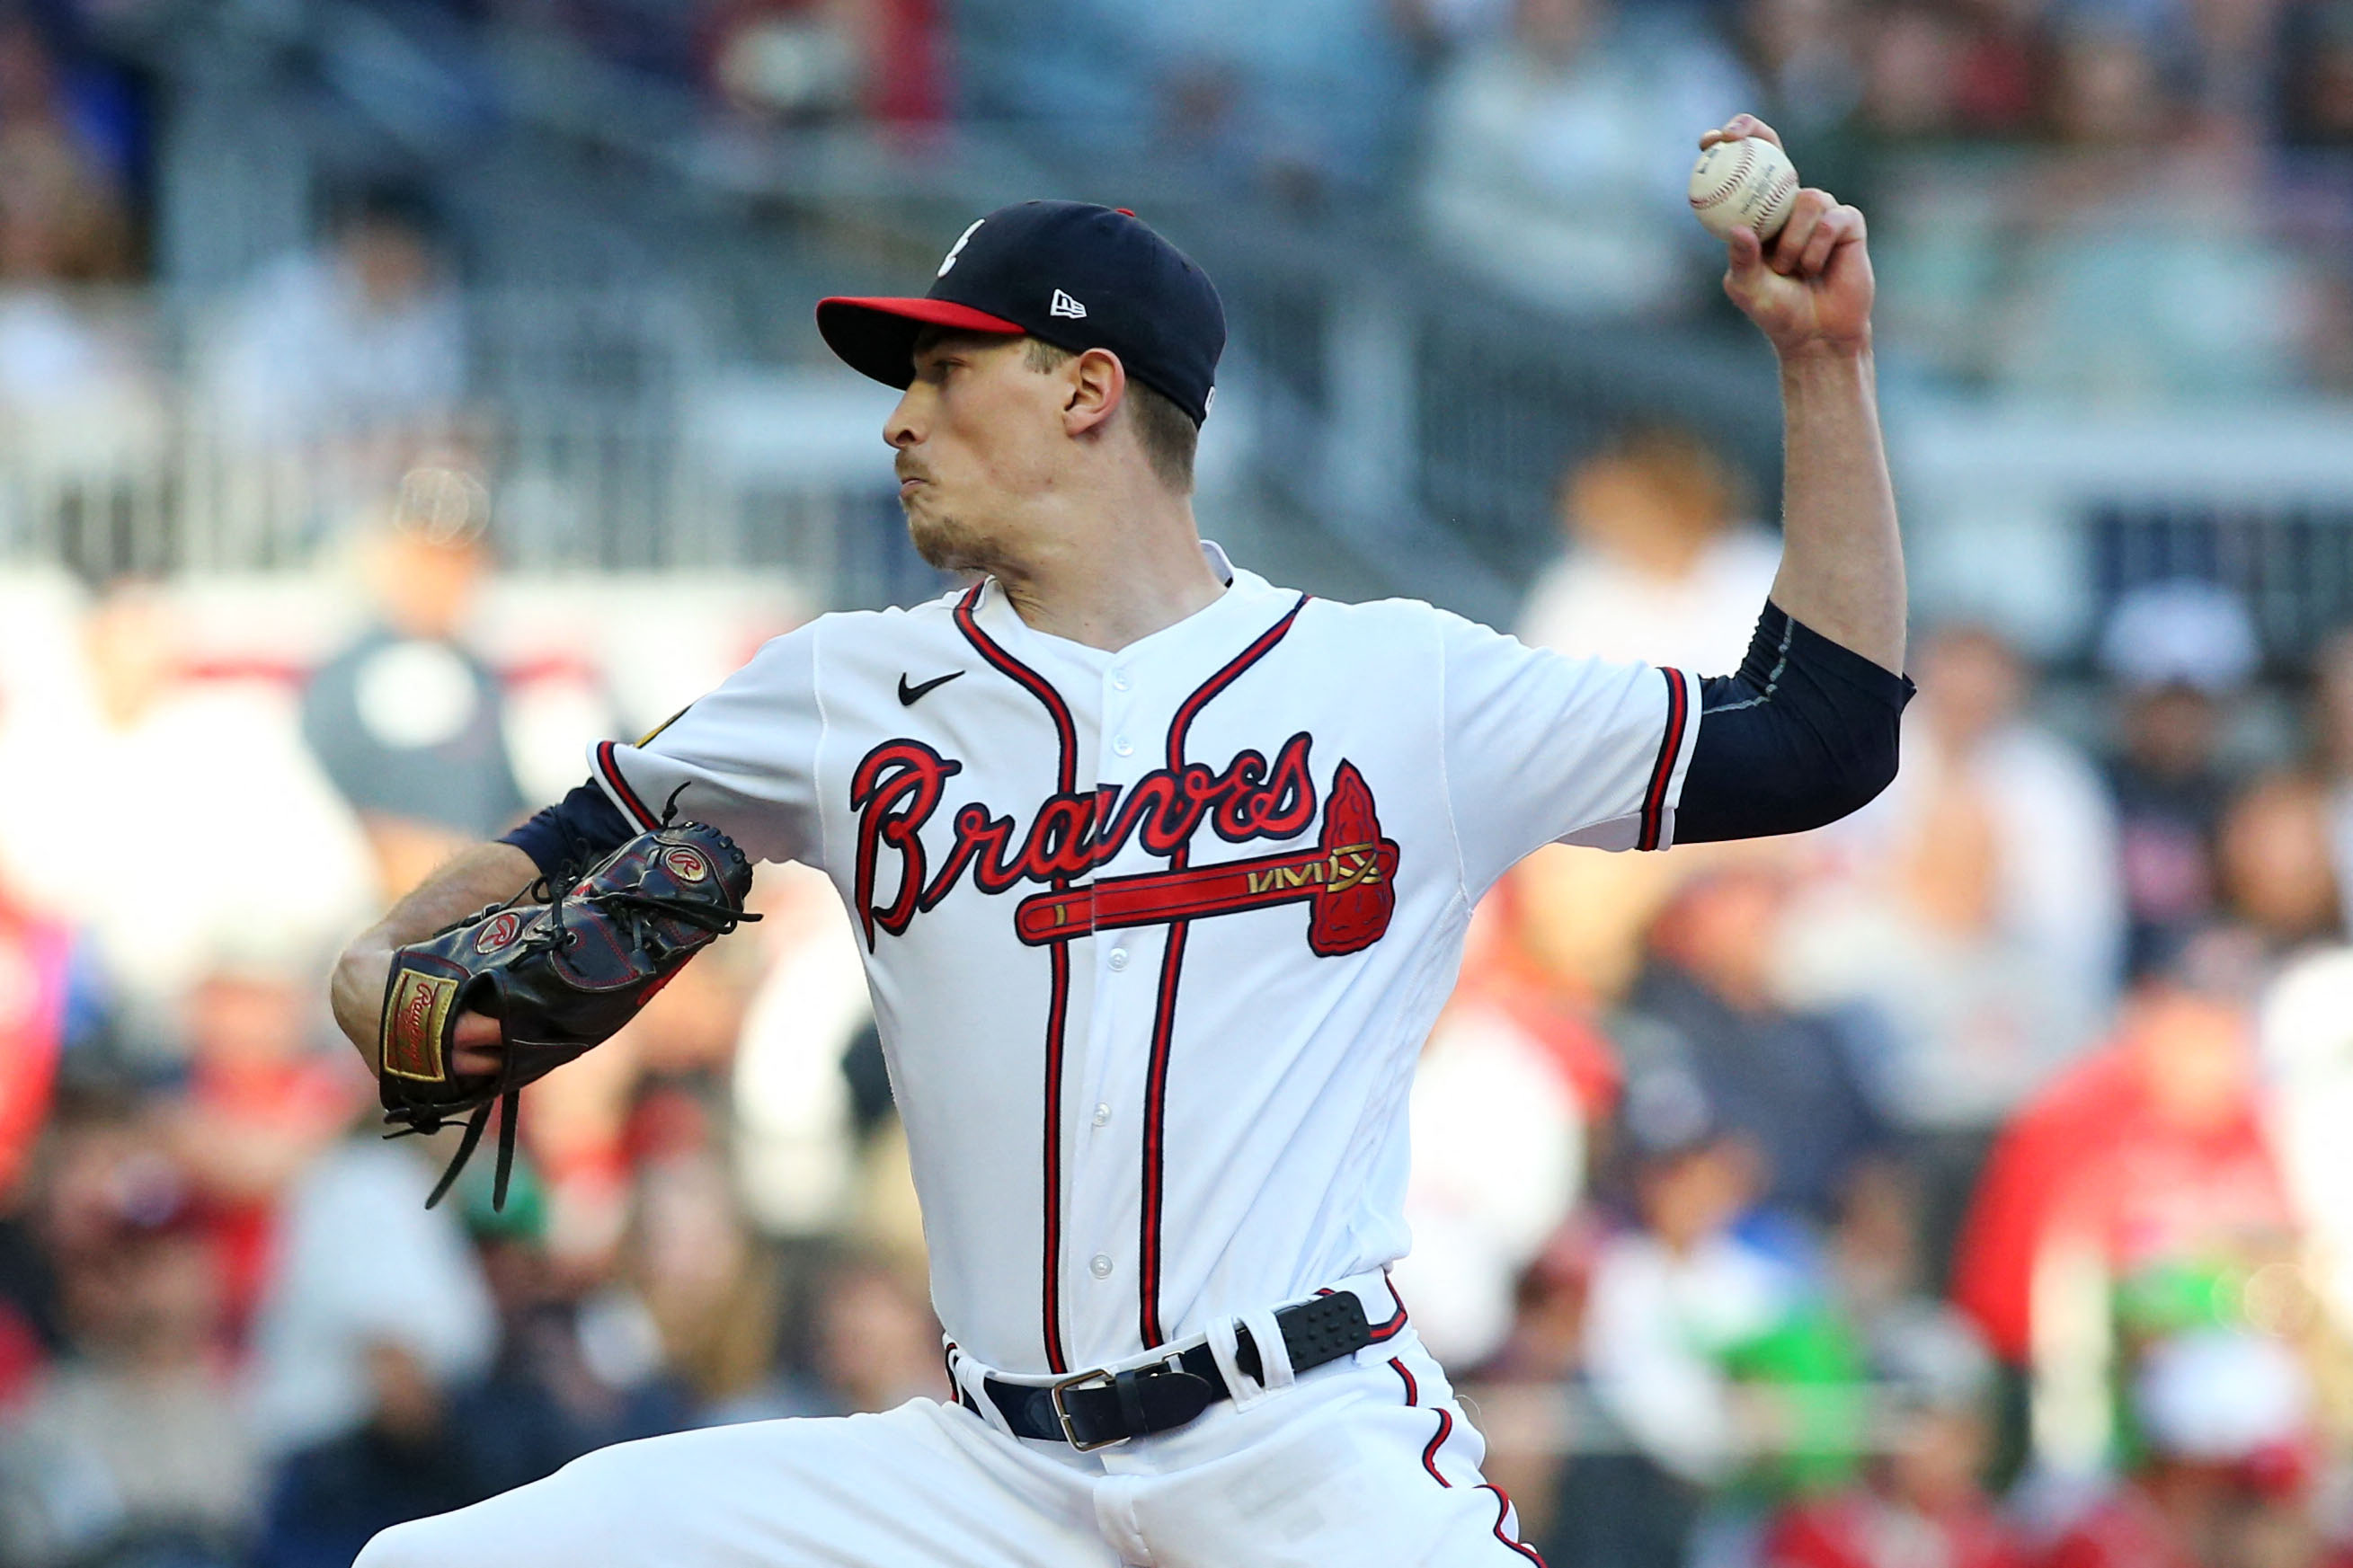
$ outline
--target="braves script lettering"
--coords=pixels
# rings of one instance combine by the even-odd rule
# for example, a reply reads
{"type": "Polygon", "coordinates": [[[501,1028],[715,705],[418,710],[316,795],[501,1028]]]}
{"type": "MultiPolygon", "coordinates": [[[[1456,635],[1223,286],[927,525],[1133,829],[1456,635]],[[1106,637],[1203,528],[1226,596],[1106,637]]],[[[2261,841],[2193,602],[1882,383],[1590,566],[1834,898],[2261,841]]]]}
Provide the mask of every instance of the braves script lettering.
{"type": "Polygon", "coordinates": [[[1106,784],[1092,793],[1049,795],[1023,832],[1016,819],[975,801],[956,809],[951,847],[934,872],[920,837],[962,764],[916,740],[894,740],[876,747],[863,759],[851,778],[850,805],[860,815],[854,897],[871,950],[880,931],[902,935],[918,913],[936,907],[967,874],[982,893],[999,894],[1023,882],[1055,884],[1087,876],[1134,840],[1155,856],[1173,856],[1205,825],[1229,843],[1294,837],[1315,823],[1318,800],[1310,768],[1311,736],[1303,731],[1283,743],[1271,763],[1256,749],[1244,749],[1220,772],[1201,763],[1151,771],[1128,788],[1106,784]],[[888,903],[877,902],[878,884],[887,859],[896,859],[897,878],[888,903]]]}

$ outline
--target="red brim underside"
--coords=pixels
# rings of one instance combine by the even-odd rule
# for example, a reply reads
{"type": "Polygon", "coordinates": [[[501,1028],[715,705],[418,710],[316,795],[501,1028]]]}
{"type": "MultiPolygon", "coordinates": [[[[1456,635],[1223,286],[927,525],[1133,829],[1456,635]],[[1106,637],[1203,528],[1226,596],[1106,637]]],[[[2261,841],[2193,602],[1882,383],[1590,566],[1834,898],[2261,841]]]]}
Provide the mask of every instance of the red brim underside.
{"type": "Polygon", "coordinates": [[[828,298],[817,306],[817,321],[823,339],[844,362],[861,374],[892,387],[904,389],[913,380],[913,349],[916,338],[926,325],[997,335],[1018,335],[1027,331],[1018,323],[951,301],[923,298],[828,298]]]}

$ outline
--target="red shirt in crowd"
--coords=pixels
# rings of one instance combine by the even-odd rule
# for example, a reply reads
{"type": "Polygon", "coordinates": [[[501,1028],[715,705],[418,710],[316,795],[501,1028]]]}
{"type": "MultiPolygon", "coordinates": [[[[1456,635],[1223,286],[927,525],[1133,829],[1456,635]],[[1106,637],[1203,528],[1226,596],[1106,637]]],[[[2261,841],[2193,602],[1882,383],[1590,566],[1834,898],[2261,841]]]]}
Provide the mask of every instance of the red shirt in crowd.
{"type": "Polygon", "coordinates": [[[1780,1514],[1767,1530],[1761,1554],[1764,1568],[2026,1568],[2027,1557],[1990,1510],[1976,1502],[1933,1516],[1893,1506],[1867,1492],[1852,1492],[1797,1504],[1780,1514]]]}
{"type": "Polygon", "coordinates": [[[67,929],[17,909],[0,890],[0,1199],[14,1190],[46,1121],[65,1026],[71,941],[67,929]]]}
{"type": "Polygon", "coordinates": [[[2025,1361],[2031,1342],[2030,1301],[2036,1261],[2052,1237],[2070,1232],[2092,1241],[2117,1276],[2169,1260],[2196,1261],[2228,1255],[2247,1243],[2275,1242],[2294,1235],[2293,1214],[2247,1079],[2189,1113],[2166,1104],[2154,1089],[2146,1053],[2128,1040],[2098,1052],[2062,1077],[2024,1110],[1998,1141],[1979,1184],[1956,1261],[1954,1299],[1979,1324],[1996,1352],[2014,1363],[2025,1361]]]}
{"type": "Polygon", "coordinates": [[[2121,1488],[2083,1517],[2052,1548],[2041,1568],[2203,1568],[2196,1557],[2176,1540],[2168,1521],[2137,1488],[2121,1488]]]}

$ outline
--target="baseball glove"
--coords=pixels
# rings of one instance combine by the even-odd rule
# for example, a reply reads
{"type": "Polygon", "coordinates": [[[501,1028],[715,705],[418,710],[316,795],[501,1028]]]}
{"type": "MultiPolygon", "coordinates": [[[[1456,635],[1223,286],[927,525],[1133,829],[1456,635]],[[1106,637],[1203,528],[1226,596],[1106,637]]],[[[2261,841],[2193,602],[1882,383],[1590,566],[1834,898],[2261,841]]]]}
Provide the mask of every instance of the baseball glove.
{"type": "Polygon", "coordinates": [[[468,1117],[463,1141],[427,1203],[437,1205],[475,1152],[494,1107],[502,1108],[492,1205],[502,1207],[512,1167],[521,1089],[607,1040],[642,1008],[697,952],[740,923],[761,918],[743,910],[751,882],[751,865],[729,838],[707,825],[681,821],[638,836],[579,875],[541,879],[522,894],[394,952],[381,1023],[381,1100],[395,1135],[436,1132],[449,1121],[468,1117]],[[459,1015],[470,1009],[501,1021],[502,1044],[497,1073],[464,1075],[454,1070],[452,1044],[459,1015]]]}

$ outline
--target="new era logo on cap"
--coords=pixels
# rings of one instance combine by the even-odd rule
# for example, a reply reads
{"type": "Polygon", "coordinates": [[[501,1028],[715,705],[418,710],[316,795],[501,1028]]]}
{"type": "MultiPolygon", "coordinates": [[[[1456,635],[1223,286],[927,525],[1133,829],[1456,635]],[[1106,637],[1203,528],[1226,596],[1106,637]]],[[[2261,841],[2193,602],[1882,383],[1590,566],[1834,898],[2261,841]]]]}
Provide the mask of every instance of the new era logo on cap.
{"type": "Polygon", "coordinates": [[[1222,308],[1209,280],[1187,258],[1128,211],[1071,202],[1035,201],[1000,208],[964,229],[944,258],[931,289],[922,298],[830,298],[818,304],[818,326],[828,343],[852,367],[889,385],[905,388],[913,379],[913,346],[925,328],[995,335],[1027,334],[1077,354],[1100,347],[1118,355],[1129,375],[1167,397],[1198,424],[1205,417],[1226,332],[1222,308]]]}

